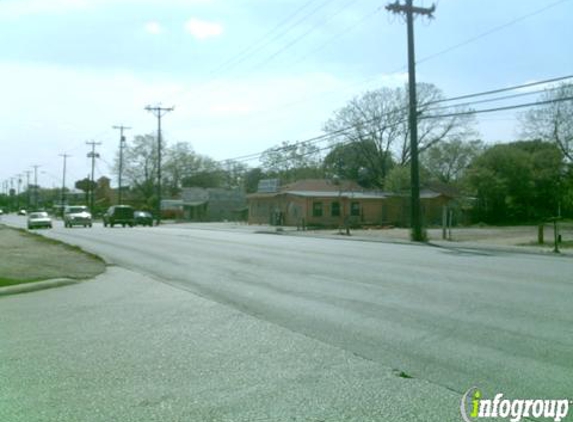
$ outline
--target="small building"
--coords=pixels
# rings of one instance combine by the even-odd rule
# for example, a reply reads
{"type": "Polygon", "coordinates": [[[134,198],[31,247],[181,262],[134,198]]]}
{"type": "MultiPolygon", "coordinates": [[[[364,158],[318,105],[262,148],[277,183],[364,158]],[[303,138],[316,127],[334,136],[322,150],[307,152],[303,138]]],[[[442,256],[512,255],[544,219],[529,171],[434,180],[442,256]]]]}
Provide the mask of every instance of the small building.
{"type": "MultiPolygon", "coordinates": [[[[247,196],[248,208],[248,222],[252,224],[265,224],[295,226],[313,226],[317,227],[387,225],[408,226],[410,221],[410,199],[409,195],[372,190],[365,190],[356,183],[348,181],[335,182],[328,180],[309,179],[300,181],[281,187],[277,181],[261,181],[258,192],[247,196]]],[[[443,207],[448,205],[453,198],[449,195],[425,188],[421,193],[421,204],[424,221],[427,225],[441,224],[443,207]]]]}
{"type": "Polygon", "coordinates": [[[247,216],[247,206],[245,194],[241,189],[208,188],[190,187],[182,189],[181,199],[163,200],[161,202],[162,213],[173,214],[180,218],[190,221],[237,221],[246,220],[247,216]]]}

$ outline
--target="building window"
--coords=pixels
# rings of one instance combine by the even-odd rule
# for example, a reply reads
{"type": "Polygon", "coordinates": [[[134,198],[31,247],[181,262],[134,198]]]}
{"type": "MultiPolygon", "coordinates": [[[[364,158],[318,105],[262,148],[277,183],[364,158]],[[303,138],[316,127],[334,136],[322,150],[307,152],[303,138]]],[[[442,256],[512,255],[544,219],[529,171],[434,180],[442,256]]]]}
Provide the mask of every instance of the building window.
{"type": "Polygon", "coordinates": [[[313,202],[313,217],[322,217],[323,213],[323,209],[322,202],[313,202]]]}
{"type": "Polygon", "coordinates": [[[360,216],[360,203],[358,202],[352,202],[350,212],[351,216],[360,216]]]}
{"type": "Polygon", "coordinates": [[[331,215],[332,217],[336,217],[340,216],[340,203],[338,202],[333,202],[331,205],[331,215]]]}

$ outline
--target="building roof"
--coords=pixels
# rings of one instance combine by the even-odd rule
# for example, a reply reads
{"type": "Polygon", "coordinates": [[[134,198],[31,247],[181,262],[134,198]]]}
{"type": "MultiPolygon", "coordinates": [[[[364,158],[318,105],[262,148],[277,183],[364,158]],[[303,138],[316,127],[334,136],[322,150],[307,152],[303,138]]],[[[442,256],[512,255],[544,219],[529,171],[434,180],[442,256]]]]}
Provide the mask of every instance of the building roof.
{"type": "Polygon", "coordinates": [[[363,189],[358,183],[351,181],[341,180],[339,184],[334,183],[332,180],[324,179],[304,179],[282,186],[279,192],[292,191],[304,191],[327,192],[352,191],[362,191],[363,189]]]}
{"type": "MultiPolygon", "coordinates": [[[[305,179],[284,186],[277,192],[259,192],[247,195],[247,199],[260,199],[273,198],[282,195],[290,195],[302,197],[327,198],[335,198],[340,197],[352,199],[363,199],[404,198],[410,196],[410,192],[397,193],[393,192],[375,191],[366,191],[361,186],[354,182],[350,181],[343,181],[339,184],[335,184],[331,180],[321,179],[305,179]]],[[[449,198],[455,197],[455,195],[445,189],[432,188],[432,189],[425,188],[420,190],[420,199],[431,199],[443,196],[449,198]]]]}
{"type": "Polygon", "coordinates": [[[286,194],[303,197],[328,198],[338,198],[338,197],[354,199],[378,199],[388,197],[384,192],[369,191],[371,192],[338,191],[325,192],[323,191],[288,191],[282,193],[286,194]]]}

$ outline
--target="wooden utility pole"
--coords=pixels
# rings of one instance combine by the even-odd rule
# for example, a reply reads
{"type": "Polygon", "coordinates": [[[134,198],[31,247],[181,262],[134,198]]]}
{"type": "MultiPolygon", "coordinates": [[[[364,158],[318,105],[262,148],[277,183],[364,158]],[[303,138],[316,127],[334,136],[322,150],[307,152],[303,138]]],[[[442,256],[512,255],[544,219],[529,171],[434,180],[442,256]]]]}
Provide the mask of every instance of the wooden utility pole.
{"type": "Polygon", "coordinates": [[[39,165],[33,165],[34,171],[34,204],[37,209],[39,204],[38,195],[39,188],[38,184],[38,180],[37,176],[38,172],[38,168],[42,166],[39,165]]]}
{"type": "Polygon", "coordinates": [[[28,211],[30,211],[31,205],[30,184],[30,178],[31,170],[27,170],[24,172],[26,175],[26,185],[27,203],[27,207],[28,211]]]}
{"type": "Polygon", "coordinates": [[[63,157],[63,172],[62,183],[61,198],[62,216],[63,214],[63,208],[65,204],[66,196],[65,197],[66,176],[66,170],[67,158],[71,156],[67,154],[60,154],[59,156],[63,157]]]}
{"type": "Polygon", "coordinates": [[[92,141],[90,142],[86,142],[87,145],[91,145],[92,151],[86,155],[89,159],[90,157],[92,161],[91,168],[91,173],[90,194],[90,208],[92,215],[95,214],[94,205],[95,207],[95,183],[94,179],[95,163],[95,158],[99,158],[99,154],[95,152],[95,145],[101,145],[101,142],[96,142],[92,141]]]}
{"type": "Polygon", "coordinates": [[[157,142],[157,193],[156,224],[159,225],[161,221],[161,197],[162,193],[161,186],[161,159],[162,149],[161,126],[161,118],[166,114],[174,110],[174,107],[167,108],[159,106],[151,107],[153,106],[146,106],[145,110],[151,112],[156,116],[158,121],[157,142]]]}
{"type": "Polygon", "coordinates": [[[120,204],[122,203],[122,183],[123,161],[123,148],[124,150],[126,140],[124,134],[124,130],[128,130],[132,128],[121,125],[118,126],[113,126],[113,129],[119,129],[120,131],[119,159],[119,163],[118,186],[118,199],[117,203],[120,204]]]}
{"type": "Polygon", "coordinates": [[[423,232],[420,199],[418,151],[417,114],[416,82],[415,67],[414,19],[414,15],[420,15],[432,18],[435,10],[435,4],[431,8],[413,7],[413,0],[406,0],[405,5],[401,5],[399,1],[386,6],[387,10],[393,13],[406,15],[408,42],[408,62],[409,84],[409,119],[410,141],[411,163],[411,222],[412,232],[411,236],[413,241],[425,241],[425,236],[423,232]]]}

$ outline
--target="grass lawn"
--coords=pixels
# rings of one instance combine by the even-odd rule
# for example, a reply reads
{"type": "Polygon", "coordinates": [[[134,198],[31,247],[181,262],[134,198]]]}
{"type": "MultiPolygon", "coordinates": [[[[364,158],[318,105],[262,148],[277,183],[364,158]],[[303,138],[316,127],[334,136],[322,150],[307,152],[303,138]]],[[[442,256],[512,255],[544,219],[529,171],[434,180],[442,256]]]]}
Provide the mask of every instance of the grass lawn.
{"type": "Polygon", "coordinates": [[[0,253],[2,257],[0,261],[0,287],[59,278],[66,278],[78,280],[92,278],[101,273],[105,270],[105,264],[99,257],[84,252],[79,248],[20,229],[15,229],[0,225],[0,253]]]}

